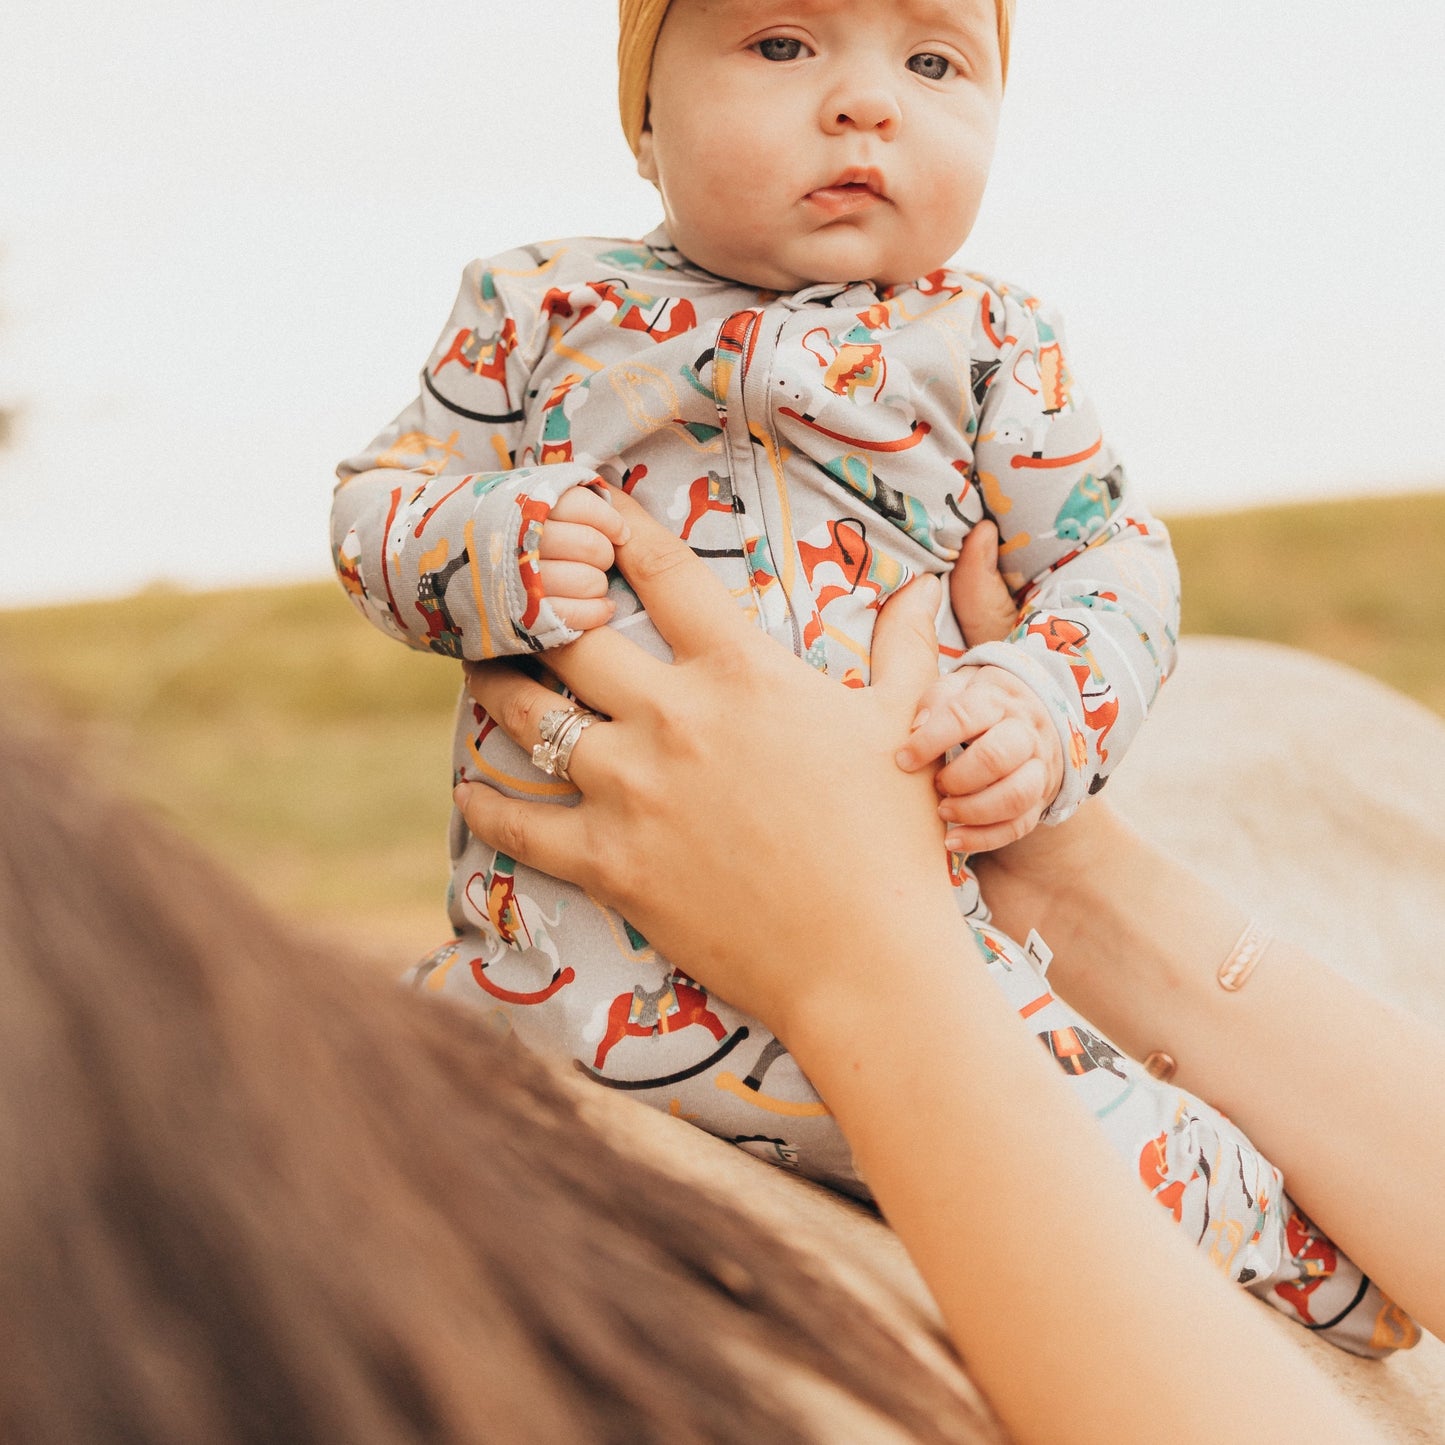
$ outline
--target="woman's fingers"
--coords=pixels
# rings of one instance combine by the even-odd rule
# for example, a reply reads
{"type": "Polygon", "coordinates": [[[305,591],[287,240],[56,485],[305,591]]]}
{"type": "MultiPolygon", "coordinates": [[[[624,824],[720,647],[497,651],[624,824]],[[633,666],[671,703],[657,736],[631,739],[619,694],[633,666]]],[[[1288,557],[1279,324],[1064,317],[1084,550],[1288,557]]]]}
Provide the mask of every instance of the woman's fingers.
{"type": "Polygon", "coordinates": [[[629,528],[629,539],[616,549],[617,566],[642,602],[655,626],[680,659],[699,655],[724,642],[751,641],[762,636],[748,622],[724,585],[688,545],[659,523],[626,493],[613,493],[614,504],[629,528]]]}
{"type": "Polygon", "coordinates": [[[557,692],[524,673],[516,664],[504,660],[468,665],[466,671],[468,693],[513,741],[528,749],[540,740],[540,720],[549,710],[568,704],[557,692]]]}
{"type": "MultiPolygon", "coordinates": [[[[628,540],[617,549],[617,566],[637,594],[653,624],[680,661],[731,648],[775,647],[740,611],[728,590],[689,546],[657,522],[625,493],[616,490],[611,496],[628,529],[628,540]]],[[[667,666],[617,631],[596,629],[577,642],[547,652],[542,662],[575,694],[610,716],[622,715],[635,706],[668,696],[667,666]]]]}
{"type": "Polygon", "coordinates": [[[585,630],[582,639],[549,650],[539,656],[538,661],[588,706],[609,716],[620,716],[653,699],[666,696],[668,664],[651,655],[627,636],[606,626],[585,630]]]}
{"type": "MultiPolygon", "coordinates": [[[[514,665],[502,661],[467,668],[467,691],[509,738],[528,751],[541,742],[541,723],[548,713],[580,706],[528,676],[514,665]]],[[[585,791],[588,755],[594,756],[596,739],[585,735],[597,726],[592,724],[575,742],[567,767],[568,774],[579,789],[585,791]]]]}
{"type": "Polygon", "coordinates": [[[586,886],[585,871],[590,852],[584,841],[584,825],[580,810],[508,798],[485,784],[464,782],[456,786],[453,797],[470,831],[481,840],[510,857],[550,875],[586,886]]]}

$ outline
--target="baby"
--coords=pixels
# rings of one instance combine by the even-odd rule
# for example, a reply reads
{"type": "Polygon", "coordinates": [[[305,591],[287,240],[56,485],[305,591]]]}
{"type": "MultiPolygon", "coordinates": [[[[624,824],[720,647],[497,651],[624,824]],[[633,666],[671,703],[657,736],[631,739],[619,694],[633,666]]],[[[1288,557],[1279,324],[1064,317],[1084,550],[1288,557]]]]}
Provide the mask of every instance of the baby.
{"type": "MultiPolygon", "coordinates": [[[[342,583],[372,622],[409,645],[475,661],[553,647],[605,623],[668,655],[632,593],[609,570],[624,531],[598,483],[623,487],[708,559],[761,629],[846,685],[864,685],[872,626],[882,602],[919,571],[948,572],[964,547],[992,546],[1021,613],[1009,638],[970,646],[946,606],[937,620],[945,674],[925,698],[904,761],[912,766],[964,747],[937,775],[960,909],[973,920],[990,970],[1143,1181],[1228,1272],[1306,1321],[1332,1320],[1336,1339],[1368,1352],[1381,1297],[1288,1204],[1278,1172],[1210,1107],[1144,1072],[1056,999],[1026,952],[991,929],[963,853],[1011,841],[1040,820],[1062,820],[1103,784],[1141,724],[1174,658],[1178,578],[1165,532],[1133,496],[1069,362],[1057,319],[1029,293],[946,265],[972,229],[989,172],[1005,76],[1012,0],[621,0],[622,120],[642,174],[657,187],[666,221],[641,242],[582,239],[531,246],[471,267],[412,404],[363,452],[342,463],[333,512],[333,548],[342,583]]],[[[415,971],[418,985],[494,1009],[525,1042],[772,1160],[854,1193],[866,1193],[834,1121],[778,1041],[669,966],[627,922],[578,891],[479,844],[453,815],[450,914],[456,938],[415,971]]],[[[454,774],[560,804],[575,796],[464,699],[455,735],[454,774]]],[[[879,1028],[887,1028],[887,959],[879,959],[879,1028]]]]}

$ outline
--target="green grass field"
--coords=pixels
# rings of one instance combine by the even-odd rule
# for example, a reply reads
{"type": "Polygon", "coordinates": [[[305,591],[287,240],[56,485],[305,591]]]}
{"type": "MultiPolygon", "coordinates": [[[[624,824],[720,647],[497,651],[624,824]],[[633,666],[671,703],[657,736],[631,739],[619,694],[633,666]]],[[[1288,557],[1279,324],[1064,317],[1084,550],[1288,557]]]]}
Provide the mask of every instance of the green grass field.
{"type": "MultiPolygon", "coordinates": [[[[442,938],[451,713],[457,693],[456,665],[397,646],[365,626],[332,583],[199,593],[157,588],[122,601],[0,612],[0,671],[12,702],[69,730],[95,771],[163,813],[244,876],[275,907],[340,931],[368,954],[391,957],[419,951],[442,938]]],[[[1185,578],[1185,631],[1272,639],[1334,657],[1384,680],[1445,716],[1445,660],[1434,634],[1445,607],[1445,493],[1182,518],[1170,523],[1185,578]]]]}

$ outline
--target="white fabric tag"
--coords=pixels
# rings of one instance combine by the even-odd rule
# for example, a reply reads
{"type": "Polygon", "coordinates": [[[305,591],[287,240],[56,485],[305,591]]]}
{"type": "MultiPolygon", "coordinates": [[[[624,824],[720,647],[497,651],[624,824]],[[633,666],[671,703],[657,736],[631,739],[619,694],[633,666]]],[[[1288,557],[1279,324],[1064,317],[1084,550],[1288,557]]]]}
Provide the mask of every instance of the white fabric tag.
{"type": "Polygon", "coordinates": [[[1027,936],[1024,946],[1025,955],[1037,966],[1040,974],[1046,976],[1053,955],[1051,950],[1037,931],[1031,929],[1027,936]]]}

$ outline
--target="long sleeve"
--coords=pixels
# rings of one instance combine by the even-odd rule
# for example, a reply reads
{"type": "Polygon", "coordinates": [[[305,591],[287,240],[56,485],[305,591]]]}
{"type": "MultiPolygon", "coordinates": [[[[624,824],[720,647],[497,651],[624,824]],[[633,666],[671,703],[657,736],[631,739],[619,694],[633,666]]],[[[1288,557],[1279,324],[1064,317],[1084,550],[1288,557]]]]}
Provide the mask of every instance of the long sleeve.
{"type": "Polygon", "coordinates": [[[541,529],[552,506],[569,487],[597,480],[595,471],[576,463],[514,467],[525,418],[522,406],[534,357],[530,357],[538,316],[511,313],[494,272],[476,261],[468,267],[449,320],[422,373],[420,394],[371,444],[339,465],[331,519],[332,556],[343,586],[364,615],[382,630],[415,648],[473,660],[558,646],[580,635],[563,623],[541,591],[538,567],[541,529]]]}
{"type": "Polygon", "coordinates": [[[1131,743],[1174,663],[1179,617],[1178,571],[1166,531],[1129,489],[1123,468],[1104,439],[1094,408],[1069,368],[1058,321],[1032,301],[1002,294],[1004,335],[998,366],[987,374],[975,451],[976,476],[988,512],[1000,529],[1000,568],[1022,610],[1019,623],[1007,640],[969,649],[961,664],[1000,666],[1024,680],[1042,697],[1055,717],[1064,751],[1065,781],[1045,820],[1059,822],[1103,784],[1131,743]]]}

